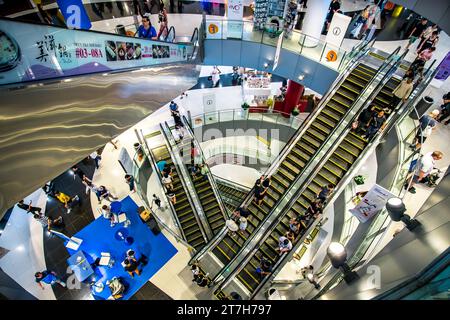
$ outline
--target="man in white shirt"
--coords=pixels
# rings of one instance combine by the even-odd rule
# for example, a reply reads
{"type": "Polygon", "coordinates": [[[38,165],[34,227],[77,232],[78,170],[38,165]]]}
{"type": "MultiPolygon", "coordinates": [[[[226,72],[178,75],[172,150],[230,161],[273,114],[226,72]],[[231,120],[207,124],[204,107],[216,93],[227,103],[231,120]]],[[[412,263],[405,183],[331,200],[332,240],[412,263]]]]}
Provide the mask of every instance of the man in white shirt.
{"type": "Polygon", "coordinates": [[[433,151],[435,152],[430,152],[424,155],[418,162],[419,170],[414,171],[414,176],[410,187],[408,191],[414,194],[417,190],[412,186],[416,183],[422,182],[426,182],[427,178],[435,167],[435,161],[442,159],[443,153],[439,151],[433,151]]]}
{"type": "Polygon", "coordinates": [[[96,168],[98,169],[99,167],[99,163],[101,159],[101,157],[95,150],[94,152],[90,154],[90,158],[94,160],[96,168]]]}
{"type": "Polygon", "coordinates": [[[284,236],[281,236],[279,239],[279,246],[278,250],[280,251],[280,255],[281,255],[286,252],[290,251],[292,248],[292,244],[290,240],[284,236]]]}

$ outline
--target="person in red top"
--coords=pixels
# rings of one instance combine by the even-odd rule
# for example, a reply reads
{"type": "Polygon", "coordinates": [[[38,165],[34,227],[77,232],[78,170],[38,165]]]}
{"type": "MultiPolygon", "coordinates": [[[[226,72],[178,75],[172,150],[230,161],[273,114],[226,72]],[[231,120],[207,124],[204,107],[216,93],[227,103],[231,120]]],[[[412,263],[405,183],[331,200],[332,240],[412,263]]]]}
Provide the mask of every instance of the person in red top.
{"type": "MultiPolygon", "coordinates": [[[[420,53],[411,65],[410,68],[411,70],[416,71],[423,68],[424,67],[426,62],[430,60],[432,58],[433,54],[436,49],[435,47],[431,47],[431,48],[425,50],[420,53]]],[[[417,72],[414,72],[414,74],[417,74],[417,72]]]]}

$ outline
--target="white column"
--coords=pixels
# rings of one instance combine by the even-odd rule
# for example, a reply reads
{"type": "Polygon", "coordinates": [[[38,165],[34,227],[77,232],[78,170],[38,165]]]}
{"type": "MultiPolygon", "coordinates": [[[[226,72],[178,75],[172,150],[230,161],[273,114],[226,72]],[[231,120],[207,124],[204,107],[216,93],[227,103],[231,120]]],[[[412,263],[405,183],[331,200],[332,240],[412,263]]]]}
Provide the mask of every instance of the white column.
{"type": "Polygon", "coordinates": [[[305,16],[303,20],[301,32],[313,38],[307,38],[305,42],[305,46],[311,47],[317,45],[318,41],[313,39],[320,39],[321,33],[328,11],[331,0],[309,0],[307,3],[307,7],[305,16]]]}

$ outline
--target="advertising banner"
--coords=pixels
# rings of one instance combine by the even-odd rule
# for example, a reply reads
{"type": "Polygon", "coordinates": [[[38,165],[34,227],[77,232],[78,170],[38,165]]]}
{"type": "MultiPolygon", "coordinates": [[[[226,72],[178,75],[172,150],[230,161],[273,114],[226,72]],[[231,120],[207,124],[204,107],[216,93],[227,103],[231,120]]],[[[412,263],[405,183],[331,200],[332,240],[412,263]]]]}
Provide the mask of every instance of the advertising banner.
{"type": "Polygon", "coordinates": [[[449,51],[438,67],[438,71],[435,77],[435,79],[442,80],[444,81],[445,80],[449,77],[450,73],[450,53],[449,51]]]}
{"type": "Polygon", "coordinates": [[[228,17],[227,26],[227,38],[236,38],[241,39],[243,30],[243,13],[244,5],[242,0],[228,0],[226,8],[227,8],[227,19],[228,17]]]}
{"type": "Polygon", "coordinates": [[[57,0],[57,3],[62,14],[64,16],[67,27],[71,29],[83,29],[88,30],[92,27],[91,22],[87,14],[83,4],[81,0],[57,0]]]}
{"type": "Polygon", "coordinates": [[[178,44],[147,40],[110,34],[67,29],[41,25],[34,25],[6,20],[0,20],[0,39],[1,43],[0,68],[0,84],[5,84],[69,76],[101,72],[105,72],[136,67],[143,67],[157,64],[170,63],[187,60],[188,55],[192,54],[193,46],[184,44],[178,44]]]}
{"type": "Polygon", "coordinates": [[[339,48],[340,47],[346,33],[349,24],[352,18],[343,14],[338,13],[334,13],[330,26],[327,33],[326,42],[339,48]]]}
{"type": "Polygon", "coordinates": [[[392,193],[379,185],[375,184],[367,193],[363,198],[356,206],[355,208],[349,210],[361,223],[365,223],[369,220],[385,207],[385,206],[389,198],[395,197],[392,193]]]}
{"type": "Polygon", "coordinates": [[[277,68],[282,45],[284,34],[284,30],[279,36],[278,38],[276,50],[275,56],[274,58],[273,71],[277,68]]]}

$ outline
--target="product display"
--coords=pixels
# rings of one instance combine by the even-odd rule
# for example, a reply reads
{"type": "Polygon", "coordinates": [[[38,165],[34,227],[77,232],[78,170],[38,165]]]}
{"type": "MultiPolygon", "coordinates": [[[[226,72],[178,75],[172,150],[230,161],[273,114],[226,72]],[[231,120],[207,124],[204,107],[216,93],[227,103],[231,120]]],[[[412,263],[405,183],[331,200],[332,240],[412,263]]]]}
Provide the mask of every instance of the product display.
{"type": "Polygon", "coordinates": [[[269,0],[256,0],[255,2],[253,18],[255,28],[262,29],[263,29],[267,19],[268,7],[269,0]]]}

